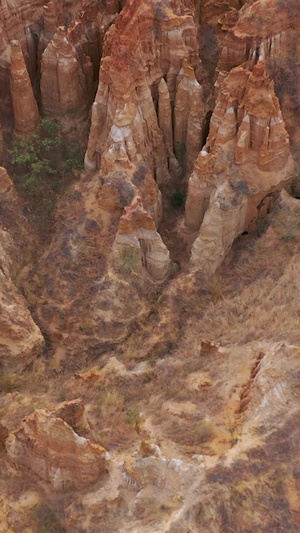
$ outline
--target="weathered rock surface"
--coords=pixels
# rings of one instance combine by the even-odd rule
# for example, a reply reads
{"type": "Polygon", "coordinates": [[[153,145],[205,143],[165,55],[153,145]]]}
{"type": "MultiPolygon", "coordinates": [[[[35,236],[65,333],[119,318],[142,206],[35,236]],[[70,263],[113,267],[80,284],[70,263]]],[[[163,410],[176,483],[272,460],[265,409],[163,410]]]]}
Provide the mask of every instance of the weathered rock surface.
{"type": "Polygon", "coordinates": [[[150,172],[143,164],[132,172],[112,172],[103,177],[97,174],[92,177],[83,177],[69,193],[59,207],[56,230],[52,242],[31,270],[25,284],[25,289],[28,300],[35,308],[36,318],[55,343],[57,353],[81,356],[86,355],[90,348],[101,351],[107,343],[118,341],[126,336],[135,323],[147,315],[150,303],[147,298],[147,293],[156,281],[162,281],[167,274],[170,264],[169,253],[156,229],[161,217],[161,195],[150,172]],[[48,266],[50,260],[52,266],[50,273],[48,266]]]}
{"type": "Polygon", "coordinates": [[[126,257],[129,257],[133,264],[128,266],[133,272],[143,265],[152,278],[158,281],[162,281],[166,278],[170,265],[170,255],[168,250],[156,229],[154,220],[143,208],[141,198],[136,196],[128,207],[124,207],[124,213],[120,219],[118,232],[114,244],[114,252],[116,255],[116,261],[120,263],[124,260],[123,268],[126,268],[126,257]]]}
{"type": "Polygon", "coordinates": [[[20,42],[18,65],[30,75],[15,98],[19,128],[34,131],[35,114],[25,125],[23,98],[32,110],[33,92],[46,115],[64,122],[66,135],[75,131],[84,139],[92,101],[91,126],[86,155],[86,170],[70,187],[63,183],[48,240],[38,243],[26,219],[28,211],[21,203],[5,170],[0,170],[0,357],[3,366],[0,378],[0,533],[41,530],[50,523],[53,531],[180,533],[247,531],[296,533],[300,530],[299,469],[299,327],[300,201],[279,190],[285,185],[298,198],[300,185],[294,179],[299,137],[299,0],[247,0],[107,0],[74,2],[26,0],[20,3],[7,2],[0,7],[0,111],[3,130],[3,162],[7,155],[12,113],[9,79],[16,77],[10,42],[14,38],[20,42]],[[234,244],[235,238],[253,228],[257,219],[263,236],[247,235],[234,244]],[[185,224],[181,208],[188,179],[185,224]],[[172,268],[171,257],[180,263],[181,271],[172,268]],[[233,251],[218,270],[230,247],[233,251]],[[190,246],[192,269],[187,267],[190,246]],[[216,273],[207,280],[205,273],[216,273]]]}
{"type": "Polygon", "coordinates": [[[40,119],[38,108],[33,92],[30,79],[28,74],[20,44],[16,41],[12,41],[11,46],[12,53],[11,62],[11,91],[14,113],[14,121],[15,127],[14,132],[17,137],[24,137],[29,134],[34,133],[39,123],[40,119]]]}
{"type": "MultiPolygon", "coordinates": [[[[87,88],[89,82],[86,78],[81,66],[75,50],[68,40],[66,31],[60,27],[51,42],[49,43],[42,56],[41,65],[41,96],[43,113],[47,116],[64,117],[69,114],[73,115],[78,115],[82,121],[86,120],[89,100],[87,88]]],[[[91,74],[91,71],[86,74],[91,74]]]]}
{"type": "Polygon", "coordinates": [[[24,420],[20,427],[7,439],[6,444],[7,453],[11,461],[17,465],[30,470],[42,480],[51,484],[54,490],[64,490],[77,489],[95,483],[106,469],[108,455],[105,449],[76,434],[69,425],[60,418],[55,417],[45,410],[36,410],[24,420]]]}
{"type": "Polygon", "coordinates": [[[274,92],[274,86],[265,73],[265,64],[260,60],[251,72],[241,66],[234,68],[220,84],[217,102],[210,123],[210,129],[206,145],[200,153],[197,160],[190,180],[186,208],[186,224],[194,230],[200,225],[200,232],[192,247],[191,263],[194,268],[213,273],[221,263],[235,238],[248,228],[258,215],[257,208],[265,196],[279,188],[293,176],[293,162],[289,148],[289,140],[282,117],[278,100],[274,92]]]}
{"type": "MultiPolygon", "coordinates": [[[[100,70],[100,78],[98,90],[92,110],[92,122],[86,158],[86,169],[93,170],[100,167],[104,174],[119,167],[129,168],[132,163],[144,162],[155,176],[159,185],[167,184],[170,179],[168,168],[178,170],[178,164],[173,159],[171,141],[169,99],[174,105],[176,94],[176,82],[184,60],[188,63],[183,74],[182,91],[184,82],[194,89],[193,96],[200,105],[196,112],[186,105],[182,119],[187,126],[188,116],[196,131],[201,125],[201,88],[195,78],[199,73],[200,64],[197,55],[196,30],[191,11],[182,12],[179,7],[169,8],[162,2],[157,6],[150,2],[132,1],[127,3],[114,25],[105,36],[104,52],[100,70]],[[164,76],[169,93],[164,86],[165,111],[160,110],[160,130],[153,98],[157,98],[158,86],[164,76]]],[[[191,159],[193,156],[193,147],[198,141],[197,136],[191,143],[191,159]]],[[[186,144],[186,131],[182,131],[182,141],[186,144]]],[[[178,111],[181,104],[182,96],[178,102],[178,111]]],[[[176,137],[175,143],[180,143],[181,139],[176,137]]],[[[180,127],[178,122],[177,133],[180,127]]]]}
{"type": "Polygon", "coordinates": [[[299,129],[293,118],[299,106],[299,67],[297,63],[292,66],[291,59],[295,50],[299,47],[299,5],[298,0],[293,0],[286,6],[279,0],[270,0],[266,2],[260,0],[255,2],[251,2],[240,10],[225,39],[221,53],[218,67],[219,71],[228,71],[235,66],[245,63],[252,66],[258,57],[265,60],[268,73],[275,82],[276,93],[280,99],[284,119],[293,144],[296,148],[299,141],[299,129]]]}
{"type": "Polygon", "coordinates": [[[65,3],[60,0],[53,0],[45,4],[40,0],[22,2],[5,2],[0,8],[0,109],[5,119],[9,120],[12,113],[12,101],[10,89],[11,40],[16,39],[20,42],[35,95],[40,100],[40,78],[42,54],[54,37],[59,26],[66,26],[66,37],[70,47],[63,46],[60,42],[48,55],[48,60],[43,66],[43,76],[54,86],[59,86],[63,93],[60,98],[55,93],[51,101],[51,94],[47,93],[47,84],[44,80],[43,87],[46,113],[56,113],[54,102],[61,99],[61,105],[63,114],[67,106],[68,117],[62,117],[67,126],[79,127],[80,117],[83,125],[88,113],[88,108],[95,93],[95,84],[98,78],[99,64],[102,52],[102,42],[104,33],[116,16],[120,8],[120,2],[107,2],[103,0],[99,4],[79,1],[65,3]],[[66,73],[53,71],[53,64],[60,64],[63,60],[68,66],[66,73]],[[64,85],[71,75],[72,83],[64,85]],[[75,100],[79,105],[78,109],[72,106],[75,100]],[[45,65],[49,66],[49,72],[45,72],[45,65]],[[86,93],[81,101],[82,89],[86,93]],[[56,49],[58,58],[53,57],[56,49]],[[72,112],[75,116],[72,123],[72,112]],[[80,66],[76,65],[79,60],[80,66]]]}
{"type": "Polygon", "coordinates": [[[30,228],[22,212],[22,207],[12,183],[5,169],[0,166],[0,252],[0,290],[1,294],[0,305],[0,358],[3,372],[10,370],[21,370],[28,366],[42,350],[44,339],[38,327],[33,320],[24,297],[20,292],[15,282],[18,273],[26,260],[26,239],[33,238],[30,228]]]}
{"type": "Polygon", "coordinates": [[[55,409],[53,413],[55,417],[63,419],[74,431],[80,435],[84,435],[89,429],[89,424],[84,402],[82,398],[64,402],[55,409]]]}
{"type": "Polygon", "coordinates": [[[174,148],[177,158],[186,171],[189,173],[202,145],[202,129],[204,113],[202,94],[202,88],[196,79],[194,70],[189,66],[185,60],[182,68],[178,75],[174,111],[174,148]]]}

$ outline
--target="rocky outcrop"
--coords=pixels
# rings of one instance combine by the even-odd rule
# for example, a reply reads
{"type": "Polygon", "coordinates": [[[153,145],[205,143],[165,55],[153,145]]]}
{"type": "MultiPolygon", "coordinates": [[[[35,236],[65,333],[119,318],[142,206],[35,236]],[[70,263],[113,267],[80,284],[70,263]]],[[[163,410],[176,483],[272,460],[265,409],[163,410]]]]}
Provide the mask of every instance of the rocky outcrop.
{"type": "Polygon", "coordinates": [[[31,80],[31,84],[35,87],[37,66],[36,57],[36,51],[34,38],[34,34],[40,30],[40,24],[43,11],[43,4],[42,0],[29,0],[22,2],[2,2],[0,8],[0,113],[6,120],[10,120],[13,113],[12,102],[10,87],[11,41],[15,39],[19,41],[22,48],[28,72],[31,80]]]}
{"type": "Polygon", "coordinates": [[[75,50],[67,39],[66,31],[60,27],[51,42],[49,43],[42,56],[41,65],[41,96],[43,113],[47,116],[58,117],[67,120],[69,114],[73,120],[75,115],[83,122],[87,117],[89,99],[86,98],[88,82],[83,71],[75,50]]]}
{"type": "Polygon", "coordinates": [[[189,173],[202,145],[202,129],[204,113],[202,93],[202,88],[196,79],[194,70],[189,66],[185,60],[182,68],[178,75],[174,112],[174,149],[177,158],[184,170],[184,174],[189,173]]]}
{"type": "Polygon", "coordinates": [[[32,237],[29,226],[22,212],[22,207],[12,183],[5,169],[0,167],[0,255],[0,334],[1,338],[0,349],[0,358],[2,369],[6,372],[11,370],[15,371],[22,370],[28,366],[42,350],[44,341],[43,337],[38,327],[33,320],[24,297],[19,291],[15,283],[15,278],[23,265],[29,250],[25,251],[27,237],[32,237]]]}
{"type": "Polygon", "coordinates": [[[75,355],[80,358],[91,349],[102,350],[109,343],[115,343],[125,337],[134,325],[148,313],[150,305],[147,295],[155,283],[163,281],[168,273],[170,264],[169,253],[157,231],[162,212],[161,194],[149,170],[145,165],[138,165],[127,171],[116,171],[105,175],[81,176],[81,180],[72,188],[61,203],[54,236],[51,243],[33,267],[24,284],[28,301],[35,307],[37,319],[55,344],[55,348],[63,360],[75,355]],[[50,260],[52,266],[50,273],[48,266],[50,260]]]}
{"type": "Polygon", "coordinates": [[[168,250],[156,229],[154,220],[145,210],[142,205],[142,201],[140,197],[136,196],[128,207],[124,207],[124,213],[120,219],[118,232],[114,244],[115,261],[121,268],[128,269],[132,272],[140,270],[144,266],[149,275],[156,281],[164,281],[169,271],[170,263],[170,255],[168,250]]]}
{"type": "Polygon", "coordinates": [[[57,407],[52,413],[55,417],[63,419],[74,431],[80,435],[86,434],[89,430],[89,424],[84,402],[82,398],[64,402],[57,407]]]}
{"type": "MultiPolygon", "coordinates": [[[[201,89],[194,76],[199,74],[199,61],[197,57],[196,30],[191,11],[186,10],[185,14],[178,14],[179,10],[172,11],[161,2],[157,10],[151,2],[146,5],[140,1],[132,1],[127,3],[117,20],[105,37],[104,54],[101,65],[99,86],[92,110],[92,122],[86,158],[86,168],[90,170],[100,168],[104,174],[118,167],[129,168],[131,164],[144,162],[155,176],[159,185],[167,184],[170,179],[169,170],[178,171],[178,165],[173,157],[171,136],[169,100],[174,105],[176,94],[176,81],[184,59],[187,63],[185,79],[191,79],[190,83],[197,91],[197,103],[201,101],[201,89]],[[160,129],[153,99],[160,92],[160,129]],[[164,76],[168,90],[162,84],[157,88],[164,76]]],[[[199,123],[201,111],[191,111],[191,122],[199,123]]],[[[183,120],[187,123],[190,112],[188,105],[183,120]]],[[[191,154],[194,148],[191,144],[191,154]]]]}
{"type": "MultiPolygon", "coordinates": [[[[299,308],[300,228],[299,201],[280,191],[295,174],[289,143],[297,156],[298,100],[299,1],[263,0],[84,0],[75,2],[52,0],[43,7],[37,0],[24,0],[20,6],[8,1],[0,9],[6,32],[0,32],[0,110],[5,140],[12,127],[1,112],[9,107],[10,91],[7,87],[13,20],[36,96],[41,59],[41,103],[46,115],[63,121],[66,133],[84,134],[91,104],[95,96],[100,62],[100,80],[92,112],[85,171],[78,174],[76,183],[63,182],[49,233],[38,243],[26,219],[28,208],[21,203],[5,170],[0,170],[0,405],[0,531],[40,531],[45,527],[70,533],[195,532],[257,531],[264,533],[300,530],[299,473],[299,308]],[[236,237],[252,228],[280,193],[280,200],[266,221],[270,225],[262,237],[247,236],[236,243],[222,270],[216,272],[236,237]],[[218,68],[214,94],[212,84],[218,50],[225,41],[218,68]],[[181,206],[185,191],[185,177],[188,183],[184,228],[181,206]],[[168,248],[181,265],[180,274],[172,266],[168,248]],[[198,40],[202,51],[207,51],[202,70],[198,54],[198,40]],[[112,454],[111,462],[103,447],[92,442],[103,444],[112,454]],[[45,333],[45,344],[36,322],[45,333]],[[191,245],[191,269],[187,264],[191,245]]],[[[290,189],[299,197],[296,179],[290,189]]]]}
{"type": "MultiPolygon", "coordinates": [[[[41,58],[44,51],[53,38],[59,26],[67,28],[67,39],[76,50],[76,54],[72,50],[72,55],[81,62],[81,68],[86,78],[84,89],[88,94],[85,104],[89,107],[95,94],[102,48],[102,42],[104,33],[116,16],[121,7],[120,2],[108,2],[104,0],[99,3],[81,2],[77,0],[71,3],[60,0],[54,0],[45,4],[40,0],[32,0],[23,2],[10,2],[5,2],[0,8],[0,112],[8,121],[12,112],[12,103],[9,84],[10,72],[11,40],[16,38],[20,42],[36,99],[40,100],[40,86],[41,58]]],[[[74,93],[78,93],[78,81],[73,71],[73,82],[75,86],[70,89],[70,99],[74,99],[74,93]]],[[[70,70],[70,53],[66,55],[70,70]]],[[[67,97],[64,90],[63,100],[65,105],[67,97]]],[[[70,127],[72,114],[67,122],[70,127]]],[[[73,122],[78,123],[77,115],[73,122]]],[[[72,110],[76,116],[76,108],[72,110]]],[[[53,76],[53,71],[48,76],[53,76]]],[[[62,57],[65,52],[61,51],[62,57]]]]}
{"type": "Polygon", "coordinates": [[[67,423],[60,418],[55,417],[45,410],[39,410],[35,411],[25,419],[19,428],[9,436],[6,442],[7,453],[12,463],[24,469],[28,469],[43,481],[51,484],[53,489],[59,491],[82,488],[96,482],[105,471],[107,465],[108,455],[105,449],[76,434],[67,423]]]}
{"type": "Polygon", "coordinates": [[[254,67],[252,72],[240,66],[233,69],[220,84],[217,102],[210,123],[210,130],[206,145],[200,153],[190,179],[186,207],[186,225],[194,230],[200,227],[200,232],[192,247],[191,262],[194,268],[214,272],[221,263],[233,241],[239,234],[248,229],[257,215],[257,208],[264,197],[279,187],[293,175],[293,162],[290,154],[288,137],[282,117],[279,102],[274,92],[274,85],[265,73],[265,63],[261,61],[254,67]]]}
{"type": "MultiPolygon", "coordinates": [[[[300,73],[298,65],[292,65],[291,57],[299,45],[299,7],[298,0],[293,0],[286,6],[279,0],[270,0],[266,3],[262,0],[248,3],[237,15],[230,26],[229,31],[225,38],[219,61],[218,70],[222,72],[227,72],[234,67],[245,63],[251,68],[260,59],[265,60],[268,73],[275,83],[276,94],[279,96],[284,120],[293,145],[296,150],[299,139],[299,129],[292,119],[299,106],[299,79],[300,73]]],[[[224,29],[228,29],[225,24],[224,29]]]]}
{"type": "Polygon", "coordinates": [[[18,41],[12,41],[11,46],[12,53],[11,58],[11,91],[14,114],[14,122],[15,126],[14,131],[16,137],[19,138],[24,137],[34,132],[39,124],[40,118],[37,103],[34,96],[30,80],[26,67],[21,47],[18,41]]]}
{"type": "Polygon", "coordinates": [[[41,33],[38,46],[38,58],[40,62],[42,54],[47,46],[54,36],[58,27],[63,25],[64,14],[63,13],[63,6],[61,2],[55,1],[50,1],[43,6],[43,12],[44,24],[41,33]]]}
{"type": "Polygon", "coordinates": [[[128,456],[110,472],[110,479],[103,489],[88,493],[85,498],[75,498],[66,510],[66,519],[70,532],[76,531],[76,527],[83,522],[83,517],[87,518],[85,522],[88,532],[93,532],[93,523],[97,515],[97,528],[105,527],[110,532],[115,531],[119,527],[118,515],[121,509],[126,509],[126,515],[122,523],[122,530],[129,533],[133,522],[135,527],[151,532],[158,528],[162,531],[167,530],[168,525],[176,515],[181,515],[184,508],[182,498],[184,493],[187,498],[191,496],[195,480],[203,478],[203,469],[197,461],[190,462],[175,458],[170,459],[163,455],[159,447],[152,442],[144,442],[133,456],[128,456]],[[169,512],[161,514],[161,508],[167,508],[169,512]],[[133,516],[132,520],[126,519],[129,515],[133,516]]]}

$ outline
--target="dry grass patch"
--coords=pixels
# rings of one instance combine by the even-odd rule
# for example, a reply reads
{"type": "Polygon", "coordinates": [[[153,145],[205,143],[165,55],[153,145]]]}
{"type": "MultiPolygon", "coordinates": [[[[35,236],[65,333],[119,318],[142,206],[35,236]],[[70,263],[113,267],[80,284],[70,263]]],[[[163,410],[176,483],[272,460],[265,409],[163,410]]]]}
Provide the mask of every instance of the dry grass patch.
{"type": "Polygon", "coordinates": [[[197,327],[197,333],[205,338],[211,338],[222,343],[243,343],[263,338],[275,341],[285,339],[294,342],[300,342],[299,322],[300,308],[300,269],[300,254],[291,260],[279,281],[275,281],[271,276],[267,276],[246,286],[243,290],[231,299],[226,298],[219,304],[210,306],[197,327]]]}
{"type": "Polygon", "coordinates": [[[165,428],[165,432],[166,437],[184,448],[188,453],[200,453],[206,450],[203,445],[207,445],[215,439],[217,435],[217,428],[211,420],[201,419],[195,417],[188,419],[181,417],[174,417],[167,427],[165,428]]]}
{"type": "Polygon", "coordinates": [[[287,339],[292,342],[300,342],[299,320],[300,312],[300,268],[300,207],[296,214],[294,207],[291,212],[286,208],[274,211],[270,219],[271,224],[266,233],[257,239],[250,237],[234,245],[230,261],[222,269],[222,273],[225,289],[221,298],[217,301],[211,300],[204,312],[201,319],[196,321],[192,316],[189,322],[189,334],[192,339],[196,335],[202,338],[207,338],[224,344],[243,343],[264,338],[275,341],[287,339]],[[295,229],[291,237],[291,228],[295,229]],[[289,229],[289,237],[285,235],[289,229]]]}

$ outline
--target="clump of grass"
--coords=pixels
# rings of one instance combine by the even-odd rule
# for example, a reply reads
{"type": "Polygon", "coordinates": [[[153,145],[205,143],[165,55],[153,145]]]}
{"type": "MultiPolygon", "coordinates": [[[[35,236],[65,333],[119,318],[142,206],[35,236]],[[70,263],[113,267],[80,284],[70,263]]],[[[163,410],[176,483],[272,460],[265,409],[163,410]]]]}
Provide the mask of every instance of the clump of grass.
{"type": "Polygon", "coordinates": [[[280,239],[287,241],[294,240],[300,236],[300,208],[295,207],[291,207],[288,209],[282,209],[276,213],[274,222],[274,226],[277,233],[280,239]]]}
{"type": "Polygon", "coordinates": [[[117,262],[117,267],[120,273],[127,275],[132,273],[137,270],[137,269],[141,264],[141,253],[140,249],[127,246],[123,248],[122,253],[120,257],[117,262]]]}
{"type": "Polygon", "coordinates": [[[135,426],[139,423],[140,419],[140,410],[138,409],[128,409],[126,412],[126,416],[125,423],[131,425],[135,425],[135,426]]]}
{"type": "Polygon", "coordinates": [[[7,374],[2,374],[0,377],[0,392],[6,394],[11,393],[15,391],[20,391],[24,386],[24,379],[23,377],[16,374],[10,373],[5,373],[7,374]]]}
{"type": "Polygon", "coordinates": [[[224,297],[226,293],[226,285],[224,280],[219,276],[214,275],[207,283],[207,289],[209,293],[209,298],[212,302],[216,302],[224,297]]]}
{"type": "Polygon", "coordinates": [[[112,414],[118,411],[122,411],[124,407],[124,398],[117,389],[111,389],[113,390],[108,390],[101,395],[99,400],[99,404],[103,413],[107,415],[112,414]]]}
{"type": "Polygon", "coordinates": [[[213,440],[216,435],[216,429],[214,425],[211,421],[205,419],[192,422],[191,420],[189,424],[185,421],[181,419],[178,422],[174,420],[171,426],[167,432],[169,437],[170,438],[177,443],[186,446],[198,447],[213,440]]]}

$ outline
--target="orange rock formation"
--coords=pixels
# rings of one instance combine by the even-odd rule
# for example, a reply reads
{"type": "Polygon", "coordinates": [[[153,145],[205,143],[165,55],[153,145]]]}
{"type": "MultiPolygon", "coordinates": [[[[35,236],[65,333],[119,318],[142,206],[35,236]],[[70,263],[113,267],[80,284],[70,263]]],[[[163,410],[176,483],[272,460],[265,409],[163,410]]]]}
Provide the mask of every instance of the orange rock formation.
{"type": "Polygon", "coordinates": [[[210,129],[206,145],[200,153],[189,181],[185,220],[188,227],[195,229],[200,228],[200,232],[192,247],[191,263],[194,268],[204,269],[213,273],[221,262],[236,237],[248,228],[257,215],[257,208],[263,198],[291,177],[293,172],[293,164],[289,148],[289,139],[282,117],[279,102],[274,92],[274,85],[265,72],[265,63],[261,60],[254,67],[252,72],[241,66],[232,69],[226,78],[220,83],[216,105],[210,123],[210,129]]]}
{"type": "Polygon", "coordinates": [[[40,175],[40,182],[52,194],[48,201],[39,187],[28,189],[20,168],[14,186],[4,167],[0,167],[0,533],[44,531],[125,533],[274,532],[300,532],[299,461],[299,346],[300,190],[298,177],[300,136],[299,118],[300,100],[300,0],[74,0],[3,0],[0,9],[0,162],[15,176],[10,154],[14,136],[21,138],[34,132],[42,116],[61,122],[63,143],[57,155],[60,171],[55,177],[40,175]],[[85,171],[65,172],[64,157],[76,139],[85,150],[85,171]],[[45,206],[45,213],[35,209],[34,201],[45,206]]]}
{"type": "Polygon", "coordinates": [[[11,93],[13,105],[15,129],[14,130],[16,137],[23,137],[34,132],[39,124],[40,118],[37,104],[33,92],[29,76],[26,67],[21,47],[18,41],[12,41],[11,46],[12,53],[11,60],[11,93]]]}
{"type": "Polygon", "coordinates": [[[6,441],[6,446],[9,458],[14,463],[24,468],[29,469],[41,479],[52,485],[53,489],[60,491],[79,488],[90,485],[98,480],[101,474],[105,471],[108,455],[103,447],[93,444],[84,438],[77,435],[66,422],[53,416],[45,410],[37,410],[24,420],[22,424],[6,441]]]}

